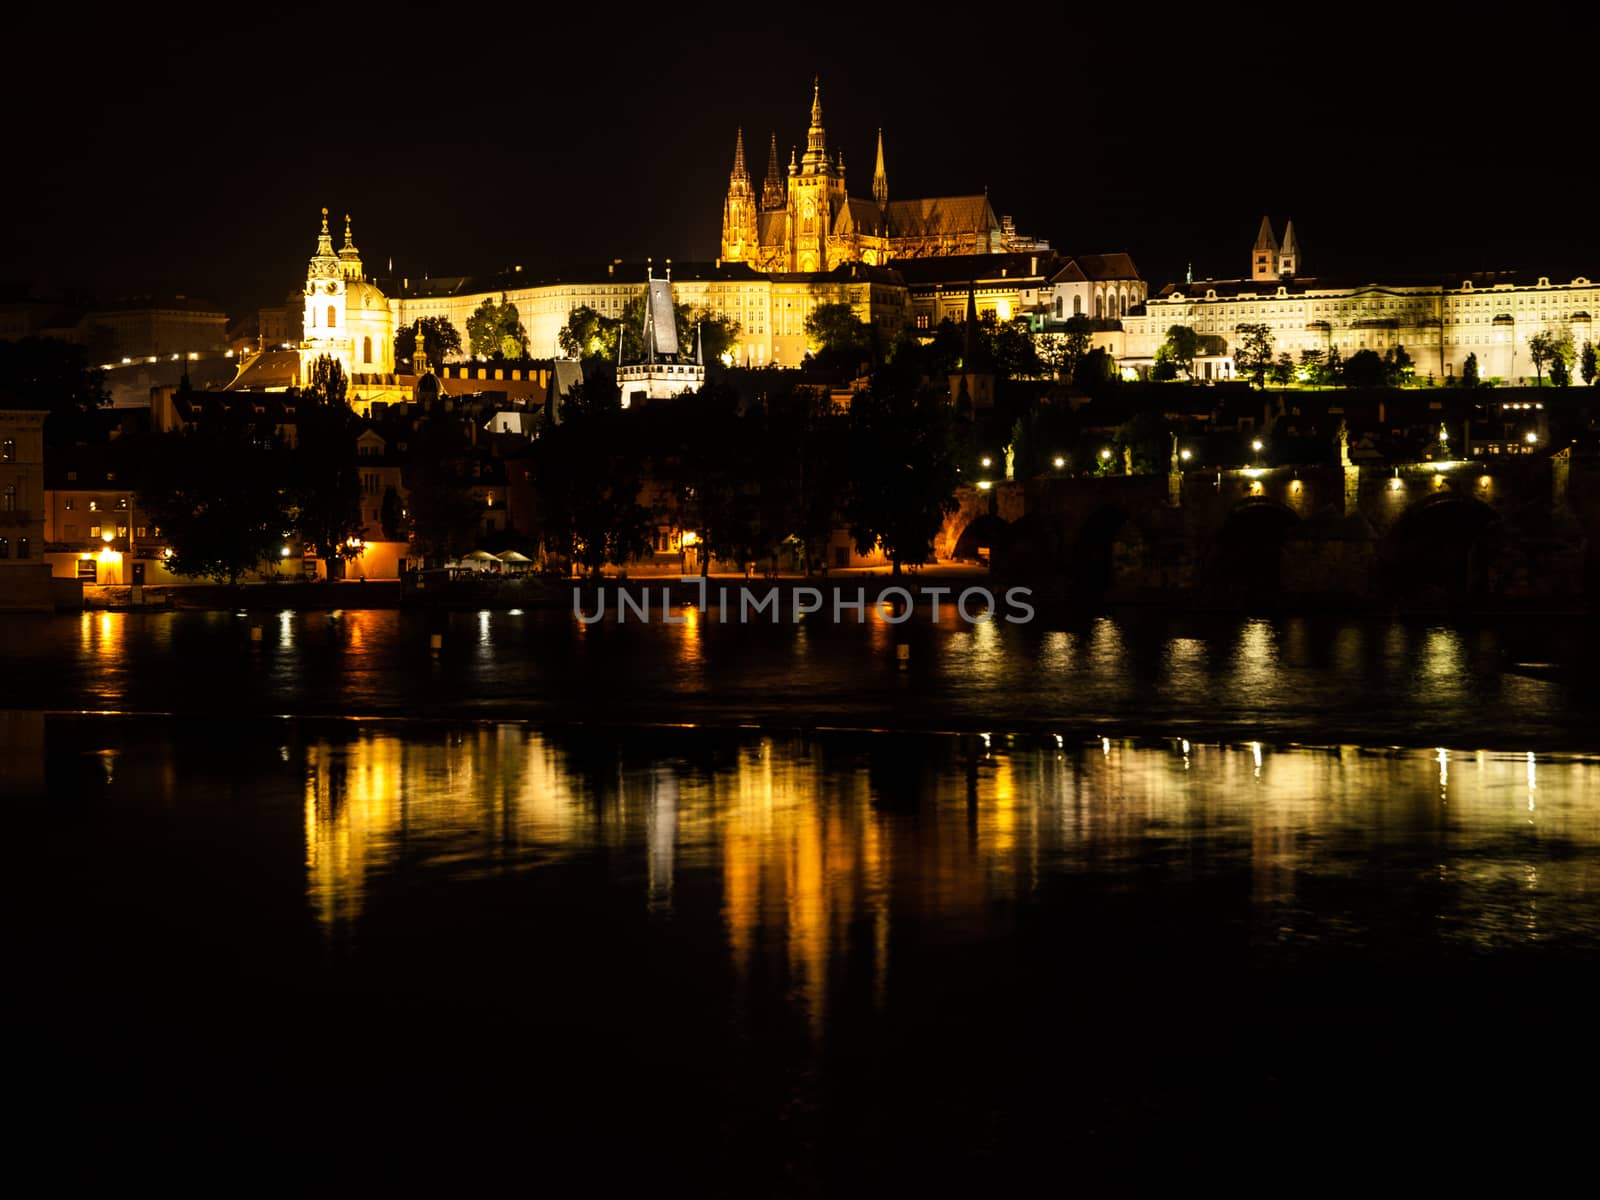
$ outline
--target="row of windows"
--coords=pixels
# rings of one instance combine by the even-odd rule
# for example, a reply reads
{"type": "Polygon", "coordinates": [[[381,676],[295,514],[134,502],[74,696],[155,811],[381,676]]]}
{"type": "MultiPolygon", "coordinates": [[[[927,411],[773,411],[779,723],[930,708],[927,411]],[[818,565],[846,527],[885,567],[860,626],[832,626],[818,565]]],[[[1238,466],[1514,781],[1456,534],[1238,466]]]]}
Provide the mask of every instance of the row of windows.
{"type": "MultiPolygon", "coordinates": [[[[17,546],[17,559],[27,559],[31,557],[31,544],[29,538],[25,537],[19,539],[17,546]]],[[[0,536],[0,559],[8,559],[10,555],[10,544],[7,538],[0,536]]]]}
{"type": "MultiPolygon", "coordinates": [[[[88,511],[95,512],[107,507],[103,499],[96,497],[89,499],[87,505],[88,511]]],[[[117,497],[113,505],[109,506],[119,510],[125,510],[130,506],[127,496],[117,497]]],[[[65,511],[74,511],[76,506],[76,498],[71,496],[63,498],[63,506],[65,511]]]]}

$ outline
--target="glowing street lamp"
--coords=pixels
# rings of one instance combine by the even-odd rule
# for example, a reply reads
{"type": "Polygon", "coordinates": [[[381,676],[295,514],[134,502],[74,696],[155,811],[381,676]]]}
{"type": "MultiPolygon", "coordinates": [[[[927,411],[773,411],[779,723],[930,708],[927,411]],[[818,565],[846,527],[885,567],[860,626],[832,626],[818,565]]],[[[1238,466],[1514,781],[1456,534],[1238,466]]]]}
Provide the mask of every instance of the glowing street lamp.
{"type": "Polygon", "coordinates": [[[1182,461],[1187,462],[1191,460],[1193,456],[1191,450],[1187,448],[1180,450],[1180,458],[1182,461]]]}
{"type": "Polygon", "coordinates": [[[1260,439],[1256,439],[1251,442],[1251,447],[1254,452],[1259,453],[1263,450],[1263,443],[1260,439]]]}
{"type": "Polygon", "coordinates": [[[988,468],[992,466],[992,460],[988,455],[981,458],[981,464],[984,468],[988,468]]]}
{"type": "Polygon", "coordinates": [[[1109,461],[1112,456],[1112,451],[1108,448],[1102,448],[1099,453],[1099,456],[1102,461],[1109,461]]]}
{"type": "Polygon", "coordinates": [[[1525,435],[1525,442],[1531,446],[1536,444],[1538,440],[1538,435],[1534,432],[1530,432],[1525,435]]]}
{"type": "Polygon", "coordinates": [[[1066,461],[1063,456],[1058,455],[1053,458],[1053,466],[1058,470],[1064,468],[1066,461]]]}

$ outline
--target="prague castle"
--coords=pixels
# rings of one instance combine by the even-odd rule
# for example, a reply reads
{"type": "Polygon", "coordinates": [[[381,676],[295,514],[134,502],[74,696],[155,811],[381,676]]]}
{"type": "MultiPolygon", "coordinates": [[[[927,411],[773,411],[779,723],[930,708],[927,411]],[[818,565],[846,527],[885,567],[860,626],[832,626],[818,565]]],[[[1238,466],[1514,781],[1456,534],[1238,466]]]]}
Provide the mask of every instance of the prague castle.
{"type": "Polygon", "coordinates": [[[722,260],[748,264],[766,273],[823,272],[853,261],[878,266],[900,258],[980,254],[1021,247],[1011,246],[985,194],[890,201],[881,129],[870,199],[848,196],[842,151],[831,155],[827,148],[818,81],[814,88],[805,153],[797,158],[792,150],[786,174],[780,174],[776,135],[771,138],[767,173],[758,199],[746,164],[742,128],[736,135],[735,159],[723,211],[722,260]]]}

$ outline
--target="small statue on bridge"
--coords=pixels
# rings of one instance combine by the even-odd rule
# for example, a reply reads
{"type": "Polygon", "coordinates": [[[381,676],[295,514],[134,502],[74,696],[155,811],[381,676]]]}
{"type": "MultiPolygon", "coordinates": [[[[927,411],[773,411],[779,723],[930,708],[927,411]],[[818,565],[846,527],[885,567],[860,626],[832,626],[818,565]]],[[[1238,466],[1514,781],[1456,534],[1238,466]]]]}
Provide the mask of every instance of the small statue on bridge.
{"type": "Polygon", "coordinates": [[[1014,445],[1007,445],[1004,450],[1005,464],[1005,478],[1008,482],[1014,480],[1014,458],[1015,456],[1014,445]]]}
{"type": "Polygon", "coordinates": [[[1349,434],[1348,427],[1345,421],[1341,420],[1338,431],[1338,438],[1340,450],[1340,466],[1347,467],[1353,465],[1349,449],[1349,434]]]}

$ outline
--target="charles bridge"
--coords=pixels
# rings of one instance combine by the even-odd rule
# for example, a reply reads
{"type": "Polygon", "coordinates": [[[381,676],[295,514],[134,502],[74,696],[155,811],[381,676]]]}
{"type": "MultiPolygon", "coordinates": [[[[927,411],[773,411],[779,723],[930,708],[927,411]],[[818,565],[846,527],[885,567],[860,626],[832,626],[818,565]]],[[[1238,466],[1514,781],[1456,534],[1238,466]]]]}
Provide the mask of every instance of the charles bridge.
{"type": "Polygon", "coordinates": [[[1600,565],[1589,547],[1600,544],[1600,461],[1557,453],[1404,464],[1339,464],[1182,470],[1153,474],[1048,477],[960,490],[958,510],[946,521],[938,549],[943,557],[988,557],[997,572],[1052,590],[1096,597],[1112,603],[1184,603],[1222,607],[1271,601],[1395,606],[1404,609],[1491,608],[1578,611],[1600,597],[1600,565]]]}

